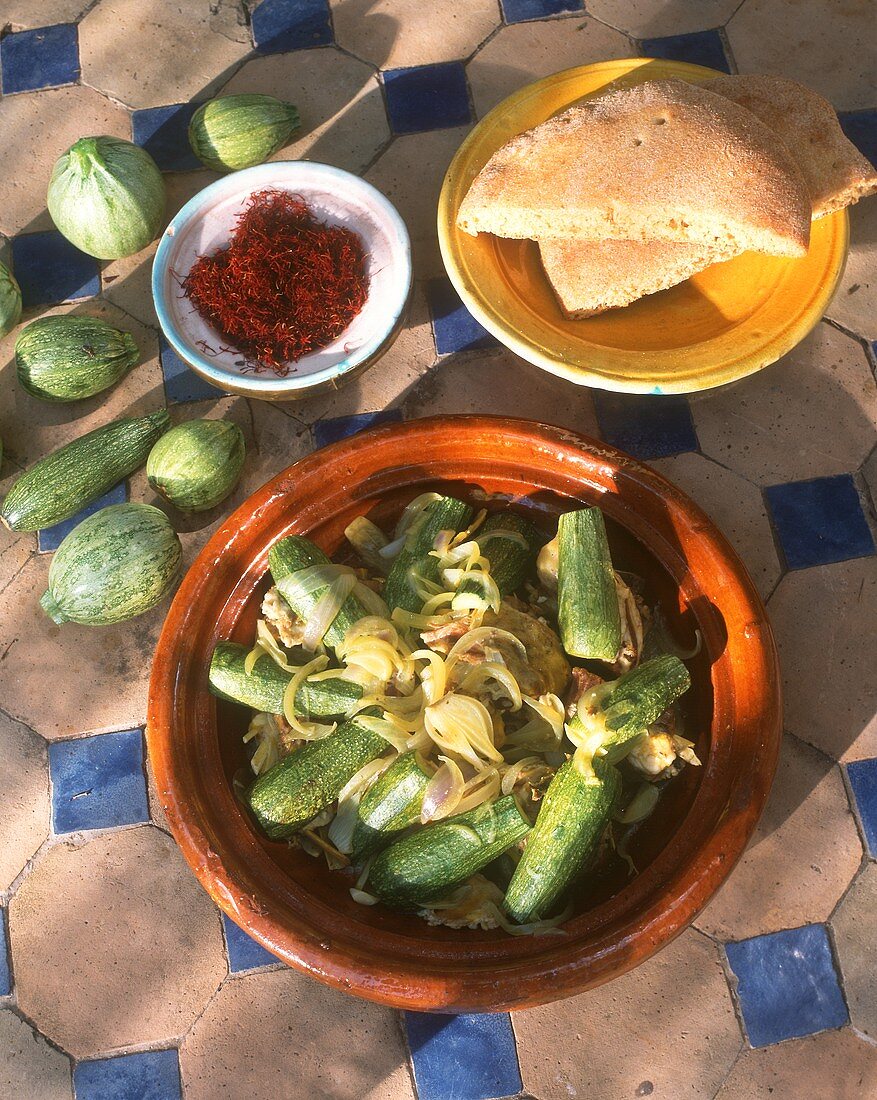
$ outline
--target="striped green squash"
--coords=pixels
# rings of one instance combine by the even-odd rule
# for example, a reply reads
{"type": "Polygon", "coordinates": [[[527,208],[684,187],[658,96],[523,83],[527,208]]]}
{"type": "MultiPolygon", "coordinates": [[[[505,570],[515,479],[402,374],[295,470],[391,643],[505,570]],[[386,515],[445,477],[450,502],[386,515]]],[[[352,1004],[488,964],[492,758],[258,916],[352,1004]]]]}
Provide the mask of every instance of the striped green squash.
{"type": "Polygon", "coordinates": [[[219,504],[233,491],[240,477],[246,454],[244,436],[238,425],[230,421],[197,419],[175,426],[158,440],[149,455],[146,470],[149,483],[154,489],[181,510],[193,512],[205,511],[219,504]]]}
{"type": "Polygon", "coordinates": [[[131,619],[151,609],[167,594],[178,574],[182,559],[182,548],[178,537],[164,513],[151,505],[127,503],[107,507],[82,521],[62,542],[53,558],[49,573],[47,590],[39,601],[44,611],[56,623],[73,622],[89,625],[106,625],[131,619]]]}
{"type": "Polygon", "coordinates": [[[4,336],[12,330],[21,318],[22,306],[21,292],[17,281],[6,266],[0,261],[0,337],[4,336]]]}
{"type": "Polygon", "coordinates": [[[37,318],[24,327],[15,344],[16,369],[18,381],[27,392],[39,399],[56,402],[74,401],[92,396],[115,384],[135,365],[139,357],[138,347],[131,333],[116,329],[98,317],[60,315],[37,318]]]}

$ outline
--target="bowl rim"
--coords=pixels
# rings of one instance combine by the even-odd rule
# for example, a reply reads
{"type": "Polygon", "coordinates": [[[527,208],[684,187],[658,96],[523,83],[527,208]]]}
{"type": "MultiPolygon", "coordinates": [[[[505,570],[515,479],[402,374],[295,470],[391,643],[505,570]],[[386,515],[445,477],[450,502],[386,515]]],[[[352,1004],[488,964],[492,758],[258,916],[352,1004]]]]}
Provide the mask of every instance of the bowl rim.
{"type": "MultiPolygon", "coordinates": [[[[704,512],[659,473],[612,447],[559,427],[504,417],[454,415],[379,426],[309,454],[259,488],[210,539],[183,580],[160,634],[150,684],[146,734],[157,787],[171,830],[192,869],[212,898],[231,918],[280,959],[334,987],[397,1008],[438,1011],[496,1011],[533,1006],[584,991],[628,971],[683,931],[704,907],[740,858],[763,810],[776,768],[783,725],[777,652],[763,603],[737,554],[704,512]],[[702,595],[688,558],[693,554],[722,607],[719,620],[732,615],[735,627],[711,669],[714,698],[711,748],[693,801],[672,839],[645,869],[612,898],[569,922],[570,937],[515,938],[460,945],[405,937],[360,923],[296,887],[259,843],[252,828],[236,829],[232,816],[244,821],[221,769],[213,703],[207,720],[191,696],[207,699],[205,662],[196,654],[199,616],[209,646],[221,639],[216,622],[207,627],[198,612],[206,591],[222,592],[222,615],[234,621],[266,570],[267,541],[230,589],[221,584],[221,558],[280,515],[285,526],[269,539],[309,531],[327,516],[326,470],[333,461],[344,467],[354,454],[370,456],[375,483],[366,502],[399,485],[400,467],[380,466],[383,451],[403,443],[414,457],[409,470],[421,469],[425,446],[449,437],[500,444],[538,485],[540,463],[555,462],[562,478],[572,477],[585,490],[584,472],[622,485],[630,500],[622,506],[622,493],[606,491],[603,507],[640,539],[680,586],[702,595]],[[630,506],[656,501],[668,525],[662,536],[630,506]],[[755,744],[746,744],[746,766],[728,770],[736,730],[732,718],[755,744]],[[691,539],[683,552],[676,545],[683,529],[691,539]],[[603,913],[620,897],[626,901],[618,913],[603,913]],[[714,565],[722,570],[721,585],[709,571],[714,565]],[[187,675],[199,682],[187,695],[187,675]],[[210,788],[210,776],[221,776],[218,788],[210,788]],[[714,789],[720,774],[726,786],[714,789]]],[[[473,478],[468,456],[452,473],[424,475],[423,482],[473,478]]],[[[711,622],[692,609],[702,631],[711,622]]]]}
{"type": "MultiPolygon", "coordinates": [[[[574,384],[612,391],[642,394],[682,394],[702,392],[739,381],[771,365],[797,347],[822,319],[841,281],[849,253],[850,233],[848,208],[821,218],[822,227],[831,226],[834,236],[832,254],[823,279],[812,287],[812,292],[796,313],[781,326],[776,327],[762,344],[730,361],[726,357],[709,365],[701,365],[697,373],[676,378],[672,374],[646,379],[630,378],[625,370],[625,363],[648,360],[652,351],[606,350],[596,343],[572,357],[547,350],[525,327],[518,328],[487,295],[465,261],[456,225],[458,179],[471,151],[510,109],[561,82],[577,75],[608,74],[607,85],[636,75],[640,70],[652,66],[658,70],[652,79],[674,78],[702,82],[727,74],[719,70],[688,62],[653,57],[623,57],[569,67],[523,85],[498,103],[467,133],[446,170],[437,205],[437,231],[444,270],[467,309],[502,345],[537,367],[574,384]]],[[[569,106],[584,97],[577,96],[569,106]]]]}
{"type": "Polygon", "coordinates": [[[347,170],[317,161],[288,160],[268,162],[221,176],[193,195],[171,219],[162,232],[152,266],[151,287],[154,305],[162,332],[176,354],[202,378],[225,391],[266,398],[288,395],[309,396],[312,391],[328,382],[340,382],[353,372],[375,361],[399,331],[414,283],[410,235],[406,223],[392,202],[372,184],[347,170]],[[253,192],[267,176],[276,178],[278,171],[286,174],[292,183],[302,171],[324,178],[328,189],[331,183],[341,181],[346,189],[358,191],[373,208],[379,209],[392,227],[401,245],[395,252],[401,269],[398,290],[384,314],[385,322],[372,338],[340,362],[311,374],[280,377],[269,373],[237,376],[220,369],[204,354],[187,342],[174,321],[165,290],[165,283],[175,236],[183,226],[202,215],[203,208],[214,195],[224,192],[230,179],[239,180],[241,192],[253,192]]]}

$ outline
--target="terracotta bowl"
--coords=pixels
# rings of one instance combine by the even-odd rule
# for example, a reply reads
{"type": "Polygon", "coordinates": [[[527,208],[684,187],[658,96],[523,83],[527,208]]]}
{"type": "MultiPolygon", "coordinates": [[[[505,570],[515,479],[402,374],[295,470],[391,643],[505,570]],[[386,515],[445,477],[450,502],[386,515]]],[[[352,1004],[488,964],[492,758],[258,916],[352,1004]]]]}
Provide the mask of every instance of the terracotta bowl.
{"type": "Polygon", "coordinates": [[[774,775],[781,731],[781,708],[776,653],[765,610],[741,562],[703,511],[657,473],[610,447],[563,430],[522,420],[481,417],[443,417],[378,428],[316,452],[274,478],[234,513],[204,548],[177,592],[161,636],[152,674],[147,735],[160,797],[176,840],[203,886],[231,918],[282,960],[339,989],[400,1008],[441,1011],[491,1011],[537,1005],[594,987],[636,966],[685,928],[728,876],[757,824],[774,775]],[[589,883],[562,935],[514,938],[505,933],[433,928],[415,917],[352,902],[347,879],[296,849],[261,837],[233,795],[232,777],[246,762],[240,739],[249,718],[245,708],[218,702],[207,691],[207,669],[213,646],[223,638],[249,642],[264,589],[269,545],[290,532],[309,535],[331,554],[340,549],[345,526],[359,513],[386,522],[415,494],[435,486],[479,500],[485,493],[506,495],[539,523],[581,502],[598,503],[609,518],[617,565],[640,573],[681,641],[701,631],[704,646],[690,665],[694,686],[686,698],[686,731],[694,740],[704,767],[686,769],[670,787],[630,849],[639,872],[633,879],[614,871],[589,883]]]}

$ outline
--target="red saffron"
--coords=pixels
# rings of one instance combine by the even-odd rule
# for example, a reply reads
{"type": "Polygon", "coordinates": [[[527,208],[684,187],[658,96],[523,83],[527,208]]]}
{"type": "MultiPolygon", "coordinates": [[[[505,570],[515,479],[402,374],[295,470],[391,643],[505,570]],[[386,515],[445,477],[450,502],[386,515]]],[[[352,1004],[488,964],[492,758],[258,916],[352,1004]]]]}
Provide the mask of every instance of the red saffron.
{"type": "Polygon", "coordinates": [[[284,191],[267,190],[252,195],[226,248],[197,258],[181,286],[199,314],[251,362],[268,366],[281,376],[289,372],[289,364],[333,342],[362,310],[368,291],[367,257],[360,237],[347,227],[327,225],[317,220],[303,198],[284,191]]]}

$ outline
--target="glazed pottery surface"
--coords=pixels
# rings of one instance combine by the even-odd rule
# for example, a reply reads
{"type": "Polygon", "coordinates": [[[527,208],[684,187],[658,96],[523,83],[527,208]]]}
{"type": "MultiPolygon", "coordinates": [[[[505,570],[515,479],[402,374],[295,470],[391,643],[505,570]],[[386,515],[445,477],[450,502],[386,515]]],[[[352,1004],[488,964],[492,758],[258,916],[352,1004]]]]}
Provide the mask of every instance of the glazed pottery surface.
{"type": "Polygon", "coordinates": [[[283,960],[340,989],[401,1008],[455,1012],[501,1010],[545,1003],[598,985],[637,965],[687,926],[729,874],[751,835],[771,787],[781,734],[781,708],[775,648],[764,608],[739,558],[703,512],[657,473],[609,446],[561,429],[526,421],[475,416],[433,418],[376,428],[316,452],[275,477],[235,512],[205,547],[179,588],[161,635],[152,673],[147,734],[160,797],[181,850],[206,889],[230,917],[283,960]],[[655,814],[636,833],[629,849],[639,873],[633,878],[615,868],[585,882],[575,896],[573,915],[558,934],[535,937],[431,927],[415,916],[356,904],[349,895],[350,879],[290,846],[262,838],[234,795],[232,777],[247,765],[241,738],[249,718],[245,708],[215,700],[206,687],[210,654],[220,639],[250,643],[261,597],[268,585],[266,552],[277,539],[292,533],[309,535],[330,554],[344,554],[343,530],[357,514],[385,524],[415,495],[433,487],[484,502],[507,502],[548,529],[556,515],[581,503],[597,504],[607,515],[616,566],[642,575],[649,600],[658,602],[673,634],[685,646],[700,632],[701,649],[689,662],[694,687],[685,699],[684,726],[704,766],[687,768],[667,789],[655,814]]]}
{"type": "Polygon", "coordinates": [[[809,253],[793,259],[748,252],[707,268],[671,289],[586,319],[566,320],[545,276],[535,241],[502,239],[483,233],[474,237],[456,228],[457,211],[472,181],[493,154],[511,138],[592,95],[649,80],[672,78],[704,83],[721,74],[715,70],[678,61],[636,58],[601,62],[562,71],[520,89],[497,106],[467,135],[446,174],[438,209],[438,232],[445,268],[467,308],[495,336],[517,354],[545,370],[578,384],[637,393],[684,393],[712,388],[744,377],[779,359],[807,335],[826,310],[842,273],[848,249],[849,226],[845,210],[822,218],[812,224],[809,253]]]}

